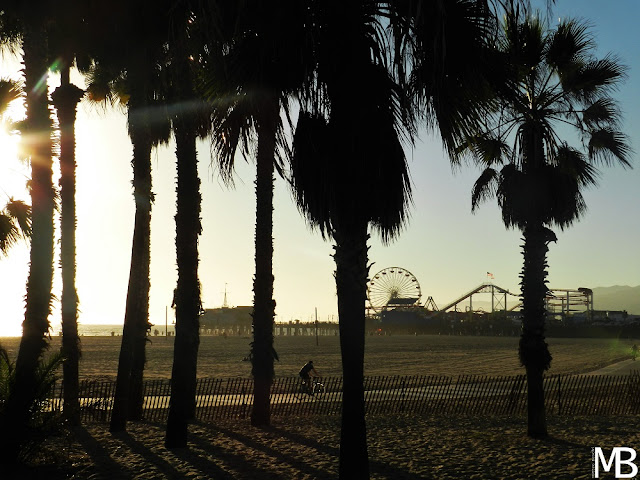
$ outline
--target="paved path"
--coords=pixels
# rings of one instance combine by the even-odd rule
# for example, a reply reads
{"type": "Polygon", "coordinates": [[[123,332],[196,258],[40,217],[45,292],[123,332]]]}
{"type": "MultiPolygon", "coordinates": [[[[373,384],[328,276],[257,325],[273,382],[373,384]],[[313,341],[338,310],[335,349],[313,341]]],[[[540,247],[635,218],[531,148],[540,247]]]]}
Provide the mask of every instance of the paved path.
{"type": "Polygon", "coordinates": [[[606,367],[590,372],[586,373],[586,375],[629,375],[633,370],[640,371],[640,360],[635,361],[628,359],[610,365],[606,367]]]}

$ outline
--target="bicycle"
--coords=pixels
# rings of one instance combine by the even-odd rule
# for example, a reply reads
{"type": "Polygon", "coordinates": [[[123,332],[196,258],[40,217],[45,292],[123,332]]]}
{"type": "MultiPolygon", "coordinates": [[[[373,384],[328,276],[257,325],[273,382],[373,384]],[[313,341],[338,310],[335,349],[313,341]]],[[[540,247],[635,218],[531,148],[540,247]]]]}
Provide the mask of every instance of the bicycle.
{"type": "Polygon", "coordinates": [[[322,397],[325,392],[325,388],[324,384],[319,381],[314,377],[309,378],[310,385],[310,389],[308,384],[303,380],[299,385],[299,389],[297,395],[300,401],[302,401],[306,399],[317,400],[322,397]]]}

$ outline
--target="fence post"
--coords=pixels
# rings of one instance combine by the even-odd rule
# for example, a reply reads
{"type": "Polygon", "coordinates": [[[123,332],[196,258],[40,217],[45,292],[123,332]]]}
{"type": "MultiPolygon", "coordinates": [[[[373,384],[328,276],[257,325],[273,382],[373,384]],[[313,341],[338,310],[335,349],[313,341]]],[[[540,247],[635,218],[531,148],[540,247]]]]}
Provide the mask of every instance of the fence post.
{"type": "Polygon", "coordinates": [[[246,418],[246,406],[247,408],[245,397],[246,392],[246,388],[243,381],[242,392],[242,406],[241,413],[242,411],[241,418],[246,418]]]}
{"type": "Polygon", "coordinates": [[[558,415],[560,415],[562,411],[562,403],[561,382],[561,378],[560,374],[557,378],[557,393],[558,411],[558,415]]]}

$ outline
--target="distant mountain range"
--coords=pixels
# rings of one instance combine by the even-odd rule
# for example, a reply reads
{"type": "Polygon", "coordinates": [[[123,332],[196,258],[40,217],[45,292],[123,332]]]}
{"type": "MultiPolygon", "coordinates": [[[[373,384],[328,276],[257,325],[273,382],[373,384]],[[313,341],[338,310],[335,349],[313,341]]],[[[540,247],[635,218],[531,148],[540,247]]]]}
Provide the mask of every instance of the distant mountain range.
{"type": "Polygon", "coordinates": [[[594,310],[625,310],[630,314],[640,314],[640,285],[634,287],[626,286],[597,287],[592,289],[594,297],[594,310]]]}

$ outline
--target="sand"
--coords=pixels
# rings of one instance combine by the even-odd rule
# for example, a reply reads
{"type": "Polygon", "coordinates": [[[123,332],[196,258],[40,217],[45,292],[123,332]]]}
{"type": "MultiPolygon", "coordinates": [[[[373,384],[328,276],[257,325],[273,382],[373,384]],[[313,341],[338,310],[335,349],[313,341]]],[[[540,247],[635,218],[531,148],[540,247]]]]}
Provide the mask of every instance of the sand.
{"type": "MultiPolygon", "coordinates": [[[[110,434],[105,426],[97,424],[76,428],[66,441],[57,440],[55,444],[63,469],[55,475],[49,471],[46,479],[67,478],[94,480],[136,479],[140,480],[185,479],[337,479],[339,444],[339,417],[310,417],[306,418],[274,418],[272,427],[265,429],[252,428],[246,419],[192,425],[188,449],[167,450],[164,446],[164,425],[148,423],[131,423],[128,433],[110,434]]],[[[543,441],[527,438],[525,418],[488,417],[382,416],[367,418],[371,478],[395,480],[406,479],[547,479],[591,479],[591,447],[599,446],[606,450],[616,446],[640,447],[640,419],[636,417],[549,417],[551,439],[543,441]]],[[[16,474],[16,478],[25,479],[36,472],[16,474]]]]}
{"type": "MultiPolygon", "coordinates": [[[[366,336],[365,375],[450,375],[469,374],[494,376],[523,374],[523,369],[518,362],[518,337],[424,336],[395,335],[386,337],[366,336]]],[[[574,339],[552,338],[548,340],[553,359],[549,374],[570,374],[588,372],[630,357],[631,343],[625,340],[607,339],[574,339]]],[[[275,337],[275,347],[280,359],[275,365],[276,377],[295,377],[301,366],[312,358],[321,375],[326,377],[342,375],[339,337],[320,337],[317,345],[314,337],[275,337]]],[[[247,337],[202,336],[198,359],[198,376],[222,378],[237,377],[250,378],[251,364],[241,360],[249,354],[251,338],[247,337]]],[[[99,376],[114,379],[116,375],[121,337],[82,337],[81,342],[83,353],[80,363],[80,378],[91,379],[99,376]]],[[[144,374],[146,379],[166,379],[171,377],[174,337],[152,337],[146,348],[147,360],[144,374]]],[[[0,338],[0,344],[7,348],[11,357],[16,358],[19,342],[19,338],[0,338]]],[[[50,352],[59,351],[60,337],[52,337],[50,352]]]]}
{"type": "MultiPolygon", "coordinates": [[[[339,447],[339,417],[304,417],[274,417],[272,427],[264,430],[252,428],[246,419],[218,420],[211,424],[199,423],[191,426],[189,448],[171,451],[164,448],[164,425],[146,422],[130,424],[128,433],[111,435],[106,425],[90,424],[74,429],[63,438],[51,439],[43,451],[43,461],[49,465],[12,474],[0,470],[0,479],[28,480],[32,478],[95,480],[141,479],[337,479],[339,447]]],[[[371,475],[373,479],[565,479],[591,479],[591,448],[597,445],[608,451],[617,445],[640,449],[640,417],[549,417],[550,441],[530,440],[526,435],[526,419],[519,417],[449,417],[388,415],[367,417],[371,475]]],[[[396,361],[403,351],[405,370],[423,364],[435,359],[445,362],[448,368],[481,369],[506,357],[507,371],[514,364],[512,340],[471,340],[394,338],[371,341],[371,352],[381,359],[396,361]],[[487,348],[488,342],[498,347],[487,348]]],[[[611,363],[627,346],[568,340],[556,343],[556,364],[576,373],[611,363]],[[591,349],[591,363],[584,362],[591,349]]],[[[218,356],[238,355],[246,350],[245,339],[231,340],[209,339],[202,350],[208,362],[215,362],[218,356]]],[[[95,353],[86,355],[85,361],[101,359],[104,372],[108,355],[117,354],[117,339],[85,340],[85,347],[91,345],[95,353]]],[[[306,355],[309,341],[300,339],[293,343],[281,342],[280,349],[287,356],[306,355]]],[[[169,346],[158,341],[154,344],[158,362],[168,363],[169,346]]],[[[325,366],[333,362],[335,346],[326,344],[322,351],[325,366]]],[[[395,368],[379,360],[377,368],[395,368]]],[[[427,369],[439,371],[442,364],[434,364],[427,369]]],[[[244,362],[234,361],[246,369],[244,362]]]]}

